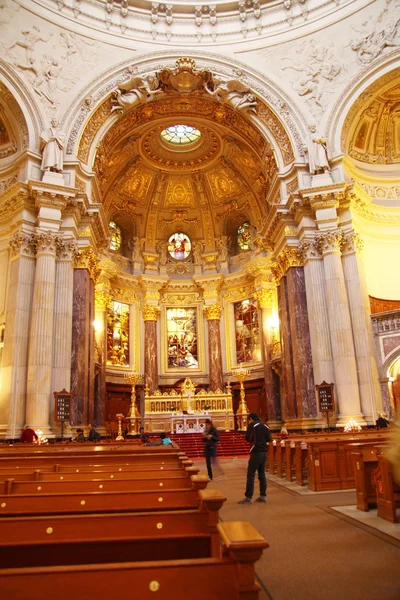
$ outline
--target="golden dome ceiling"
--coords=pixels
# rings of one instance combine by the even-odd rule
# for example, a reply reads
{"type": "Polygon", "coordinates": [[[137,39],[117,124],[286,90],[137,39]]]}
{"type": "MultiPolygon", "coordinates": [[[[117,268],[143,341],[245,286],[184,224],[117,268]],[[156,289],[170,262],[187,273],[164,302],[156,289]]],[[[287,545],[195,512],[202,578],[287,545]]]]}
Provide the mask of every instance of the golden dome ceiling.
{"type": "Polygon", "coordinates": [[[382,78],[364,92],[356,102],[346,119],[344,127],[344,147],[351,156],[361,162],[379,164],[400,163],[400,75],[392,72],[386,82],[382,78]]]}
{"type": "Polygon", "coordinates": [[[154,248],[174,230],[181,230],[194,239],[204,240],[205,248],[213,249],[215,237],[225,233],[231,217],[241,215],[259,228],[266,211],[265,199],[271,174],[276,168],[275,161],[271,170],[271,150],[262,136],[244,117],[228,107],[208,99],[186,98],[180,103],[167,98],[125,113],[113,124],[99,145],[94,164],[103,204],[110,220],[132,221],[134,234],[146,238],[146,249],[154,248]],[[200,137],[192,143],[176,147],[162,139],[161,133],[169,126],[179,124],[194,127],[200,132],[200,137]]]}

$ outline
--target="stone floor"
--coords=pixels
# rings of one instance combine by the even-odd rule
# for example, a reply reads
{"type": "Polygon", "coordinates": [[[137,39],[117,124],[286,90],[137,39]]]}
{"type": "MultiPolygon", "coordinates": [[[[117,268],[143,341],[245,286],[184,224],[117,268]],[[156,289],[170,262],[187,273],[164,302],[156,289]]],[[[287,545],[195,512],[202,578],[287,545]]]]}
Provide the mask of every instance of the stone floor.
{"type": "Polygon", "coordinates": [[[237,505],[237,500],[243,497],[247,459],[221,460],[226,477],[211,484],[225,493],[228,499],[221,512],[222,520],[249,520],[271,544],[255,567],[262,590],[259,600],[400,600],[400,542],[392,534],[400,529],[400,524],[391,525],[385,522],[385,531],[379,531],[374,526],[374,520],[364,522],[353,518],[348,506],[354,505],[355,493],[351,491],[319,494],[297,493],[296,489],[281,486],[276,480],[269,481],[268,504],[237,505]]]}

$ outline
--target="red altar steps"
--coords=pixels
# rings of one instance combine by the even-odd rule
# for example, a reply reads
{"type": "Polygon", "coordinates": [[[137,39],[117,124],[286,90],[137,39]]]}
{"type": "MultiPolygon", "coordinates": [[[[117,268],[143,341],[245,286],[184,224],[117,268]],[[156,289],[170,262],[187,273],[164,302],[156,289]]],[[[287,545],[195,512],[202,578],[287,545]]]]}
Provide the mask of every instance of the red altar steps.
{"type": "MultiPolygon", "coordinates": [[[[227,457],[232,457],[247,456],[249,452],[249,444],[245,441],[244,433],[240,432],[220,432],[220,441],[218,445],[218,455],[220,458],[227,457]]],[[[171,439],[176,442],[189,458],[203,458],[203,453],[204,443],[202,440],[202,434],[198,433],[191,434],[175,434],[171,435],[171,439]]]]}

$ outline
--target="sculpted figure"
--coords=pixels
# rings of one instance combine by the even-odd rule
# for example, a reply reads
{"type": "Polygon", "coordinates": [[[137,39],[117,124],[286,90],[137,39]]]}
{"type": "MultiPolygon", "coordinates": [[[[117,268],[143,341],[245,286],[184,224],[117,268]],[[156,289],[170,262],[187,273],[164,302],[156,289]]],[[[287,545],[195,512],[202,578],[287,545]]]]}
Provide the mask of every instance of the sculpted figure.
{"type": "Polygon", "coordinates": [[[368,65],[383,52],[385,48],[399,45],[395,38],[396,38],[398,29],[400,23],[400,19],[388,21],[387,27],[380,31],[374,31],[368,35],[351,43],[351,49],[357,53],[358,60],[360,64],[365,66],[368,65]]]}
{"type": "Polygon", "coordinates": [[[144,248],[145,239],[137,236],[135,236],[134,238],[133,236],[132,261],[135,262],[141,262],[142,260],[142,252],[144,248]]]}
{"type": "Polygon", "coordinates": [[[119,85],[117,90],[114,93],[114,97],[117,104],[112,107],[112,111],[124,109],[146,103],[156,94],[163,91],[159,88],[159,79],[155,76],[149,75],[144,77],[136,76],[127,82],[119,85]]]}
{"type": "Polygon", "coordinates": [[[34,47],[39,41],[44,42],[48,42],[52,34],[46,39],[41,36],[40,31],[38,27],[34,25],[31,29],[27,29],[22,31],[22,35],[24,36],[24,39],[14,41],[9,47],[9,51],[10,50],[17,46],[25,49],[26,53],[26,59],[28,63],[33,57],[34,47]]]}
{"type": "Polygon", "coordinates": [[[207,82],[204,86],[206,92],[215,97],[220,101],[229,105],[236,109],[256,113],[257,102],[256,98],[249,88],[237,80],[229,80],[225,82],[215,78],[214,81],[214,91],[210,90],[207,82]]]}
{"type": "Polygon", "coordinates": [[[216,239],[216,246],[219,252],[219,262],[226,262],[228,258],[229,252],[230,243],[231,241],[229,237],[224,235],[216,239]]]}
{"type": "Polygon", "coordinates": [[[65,134],[59,129],[59,124],[57,119],[51,119],[51,127],[50,127],[42,132],[40,138],[40,145],[42,152],[42,162],[41,167],[42,171],[50,171],[62,173],[63,167],[63,150],[65,138],[65,134]]]}
{"type": "Polygon", "coordinates": [[[323,173],[330,170],[328,155],[327,140],[316,133],[316,125],[310,125],[309,130],[311,135],[309,143],[305,150],[308,155],[308,161],[310,174],[323,173]]]}
{"type": "Polygon", "coordinates": [[[194,241],[192,246],[193,250],[193,261],[195,265],[200,266],[202,265],[202,255],[204,247],[203,243],[200,241],[194,241]]]}
{"type": "Polygon", "coordinates": [[[165,242],[160,242],[158,245],[159,258],[159,262],[160,266],[164,266],[167,264],[168,258],[168,242],[164,241],[165,242]]]}

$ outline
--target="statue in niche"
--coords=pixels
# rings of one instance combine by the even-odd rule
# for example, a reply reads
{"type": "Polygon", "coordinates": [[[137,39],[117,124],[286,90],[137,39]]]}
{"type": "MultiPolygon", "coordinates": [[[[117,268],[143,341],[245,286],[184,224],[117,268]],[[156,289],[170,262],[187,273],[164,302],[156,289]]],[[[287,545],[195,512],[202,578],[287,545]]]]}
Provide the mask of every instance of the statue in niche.
{"type": "Polygon", "coordinates": [[[143,253],[145,243],[145,239],[137,236],[133,236],[131,243],[132,252],[132,256],[131,260],[134,262],[140,262],[143,260],[142,255],[142,251],[143,253]]]}
{"type": "Polygon", "coordinates": [[[218,259],[219,263],[224,262],[226,262],[228,258],[230,246],[231,241],[229,237],[225,235],[223,235],[216,239],[216,247],[219,253],[218,259]]]}
{"type": "Polygon", "coordinates": [[[317,129],[315,124],[309,126],[309,130],[311,135],[308,147],[303,148],[308,156],[307,160],[308,162],[310,175],[314,175],[331,171],[329,163],[328,154],[327,140],[323,137],[317,134],[317,129]]]}
{"type": "Polygon", "coordinates": [[[159,262],[160,266],[164,266],[167,264],[168,260],[168,242],[164,241],[159,243],[157,247],[159,254],[159,262]]]}
{"type": "Polygon", "coordinates": [[[149,75],[144,77],[136,76],[126,82],[119,85],[117,89],[113,92],[113,96],[116,103],[111,110],[113,111],[122,110],[143,104],[151,100],[154,95],[163,91],[159,86],[159,81],[156,75],[149,75]]]}
{"type": "Polygon", "coordinates": [[[200,241],[194,241],[192,246],[193,260],[194,264],[198,266],[201,266],[203,261],[202,256],[202,254],[204,250],[204,244],[200,241]]]}
{"type": "Polygon", "coordinates": [[[40,147],[42,151],[42,160],[41,167],[42,171],[50,171],[60,173],[63,171],[63,151],[65,139],[65,135],[59,128],[59,123],[57,119],[52,119],[50,128],[46,129],[41,133],[40,140],[40,147]]]}
{"type": "Polygon", "coordinates": [[[205,83],[204,88],[207,93],[224,103],[229,104],[232,108],[248,112],[256,113],[257,101],[255,96],[248,87],[247,87],[238,80],[229,80],[225,82],[219,79],[215,78],[213,79],[214,87],[213,91],[209,87],[209,82],[205,83]]]}

